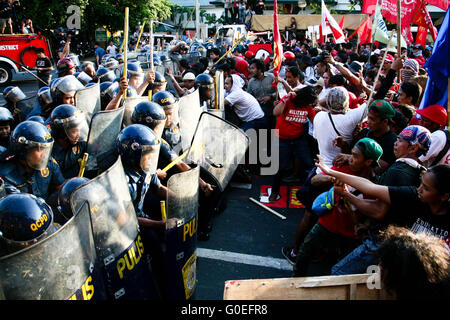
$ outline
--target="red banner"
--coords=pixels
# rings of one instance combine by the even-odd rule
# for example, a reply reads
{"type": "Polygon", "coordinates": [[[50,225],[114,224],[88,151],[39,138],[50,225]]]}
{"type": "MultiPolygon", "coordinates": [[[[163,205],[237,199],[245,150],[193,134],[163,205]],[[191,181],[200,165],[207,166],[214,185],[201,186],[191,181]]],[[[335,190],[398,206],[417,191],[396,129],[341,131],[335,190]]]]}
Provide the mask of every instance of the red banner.
{"type": "Polygon", "coordinates": [[[427,28],[429,30],[434,42],[436,40],[437,34],[436,30],[434,26],[430,15],[424,2],[422,2],[420,6],[418,8],[417,12],[415,16],[414,24],[418,25],[419,26],[427,28]]]}
{"type": "Polygon", "coordinates": [[[377,0],[364,0],[363,3],[362,10],[362,14],[367,14],[371,15],[375,13],[376,6],[377,2],[377,0]]]}
{"type": "MultiPolygon", "coordinates": [[[[412,22],[415,18],[422,1],[405,0],[401,0],[401,34],[409,45],[413,40],[410,30],[410,26],[412,22]]],[[[383,17],[390,22],[396,24],[397,22],[397,0],[384,0],[382,3],[382,13],[383,17]]]]}
{"type": "Polygon", "coordinates": [[[427,4],[433,5],[445,11],[448,9],[449,4],[448,0],[425,0],[427,4]]]}
{"type": "Polygon", "coordinates": [[[426,27],[420,26],[419,25],[416,37],[416,41],[415,44],[421,44],[425,49],[426,43],[426,38],[428,33],[428,29],[426,27]]]}
{"type": "Polygon", "coordinates": [[[360,41],[360,44],[371,43],[372,43],[372,22],[371,17],[368,17],[362,25],[357,29],[357,33],[359,37],[360,41]]]}

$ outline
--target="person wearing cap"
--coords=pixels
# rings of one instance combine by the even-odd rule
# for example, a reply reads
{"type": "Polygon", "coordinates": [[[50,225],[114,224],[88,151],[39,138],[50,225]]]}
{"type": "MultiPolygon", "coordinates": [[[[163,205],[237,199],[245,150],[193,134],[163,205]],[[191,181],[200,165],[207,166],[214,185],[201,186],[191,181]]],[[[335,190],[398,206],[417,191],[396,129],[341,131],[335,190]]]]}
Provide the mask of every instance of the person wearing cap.
{"type": "Polygon", "coordinates": [[[417,61],[421,67],[423,67],[426,61],[422,54],[423,46],[419,44],[417,44],[413,46],[413,54],[414,58],[413,59],[417,61]]]}
{"type": "Polygon", "coordinates": [[[177,92],[180,97],[191,93],[195,91],[194,84],[195,79],[196,77],[194,73],[190,72],[186,72],[182,78],[183,83],[183,87],[176,81],[174,76],[170,69],[167,73],[170,78],[171,78],[177,92]]]}
{"type": "Polygon", "coordinates": [[[368,127],[363,129],[359,132],[354,140],[355,142],[364,137],[368,137],[373,139],[381,145],[383,149],[383,156],[380,162],[380,168],[378,173],[385,171],[389,166],[395,162],[395,156],[393,151],[397,136],[390,128],[390,121],[395,117],[395,109],[390,103],[384,100],[376,100],[371,103],[368,109],[367,121],[368,127]]]}
{"type": "MultiPolygon", "coordinates": [[[[341,258],[348,254],[360,244],[359,237],[355,230],[362,217],[361,213],[354,209],[353,210],[342,201],[340,194],[345,186],[337,182],[332,188],[334,199],[327,207],[329,211],[324,214],[319,216],[318,220],[306,237],[303,243],[299,248],[295,257],[294,276],[299,277],[303,277],[307,275],[307,268],[313,257],[321,254],[325,248],[330,248],[333,244],[337,245],[341,258]]],[[[357,142],[352,150],[349,162],[346,166],[340,167],[332,167],[334,170],[368,179],[373,181],[374,173],[373,169],[377,166],[383,151],[380,145],[372,139],[368,138],[364,138],[357,142]]],[[[283,248],[282,254],[292,263],[288,255],[289,251],[283,248]]],[[[362,196],[356,189],[352,188],[348,191],[357,195],[362,196]]],[[[321,199],[320,195],[313,205],[313,210],[316,209],[316,201],[321,199]]],[[[331,177],[321,174],[324,179],[329,179],[331,177]]],[[[292,251],[295,253],[295,246],[289,255],[293,258],[292,251]]],[[[336,259],[336,262],[341,259],[336,259]]]]}
{"type": "Polygon", "coordinates": [[[448,117],[447,110],[440,105],[431,105],[425,108],[417,110],[417,114],[421,115],[420,125],[428,129],[432,134],[432,139],[430,148],[427,154],[419,157],[419,160],[427,167],[439,164],[450,164],[450,154],[449,150],[450,142],[448,131],[443,129],[447,125],[448,117]]]}

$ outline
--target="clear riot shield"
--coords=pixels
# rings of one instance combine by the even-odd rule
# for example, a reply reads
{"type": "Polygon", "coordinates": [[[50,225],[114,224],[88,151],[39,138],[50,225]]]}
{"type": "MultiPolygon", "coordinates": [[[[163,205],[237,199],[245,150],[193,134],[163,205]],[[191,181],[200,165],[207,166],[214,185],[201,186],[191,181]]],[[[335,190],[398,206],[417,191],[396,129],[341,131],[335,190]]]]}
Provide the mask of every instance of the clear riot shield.
{"type": "Polygon", "coordinates": [[[18,118],[20,122],[25,120],[30,112],[36,107],[39,103],[37,95],[35,96],[29,97],[25,99],[21,100],[17,102],[16,103],[15,107],[18,113],[18,118]]]}
{"type": "Polygon", "coordinates": [[[116,140],[121,130],[124,112],[124,107],[122,107],[117,109],[97,112],[93,117],[90,126],[89,134],[87,142],[87,152],[89,155],[86,167],[87,171],[95,170],[99,169],[103,171],[110,167],[115,161],[117,157],[116,146],[116,140]]]}
{"type": "Polygon", "coordinates": [[[166,207],[167,218],[166,229],[166,249],[165,254],[168,294],[170,300],[189,300],[195,292],[196,284],[196,234],[198,223],[198,202],[199,178],[200,166],[196,167],[188,171],[176,174],[170,177],[167,184],[168,191],[166,207]]]}
{"type": "Polygon", "coordinates": [[[200,107],[200,103],[199,90],[197,89],[192,93],[188,95],[181,97],[178,102],[179,111],[179,125],[181,136],[181,146],[184,152],[188,149],[190,145],[195,132],[202,110],[200,107]]]}
{"type": "Polygon", "coordinates": [[[202,112],[187,158],[194,163],[198,163],[203,168],[216,180],[221,192],[223,192],[234,173],[238,165],[243,161],[246,151],[249,146],[249,139],[245,133],[236,126],[225,120],[208,112],[202,112]]]}
{"type": "Polygon", "coordinates": [[[73,212],[85,201],[89,203],[91,210],[93,233],[95,246],[98,258],[101,262],[108,294],[111,299],[125,299],[138,300],[157,299],[156,292],[153,286],[153,281],[147,257],[139,230],[137,218],[129,191],[127,181],[120,157],[109,169],[80,187],[73,192],[70,200],[73,212]]]}
{"type": "Polygon", "coordinates": [[[224,76],[224,72],[222,71],[216,71],[215,75],[216,77],[216,85],[218,104],[218,109],[223,111],[225,108],[224,102],[225,96],[225,90],[224,85],[225,81],[224,76]]]}
{"type": "Polygon", "coordinates": [[[148,96],[136,96],[134,97],[127,97],[124,102],[123,105],[124,108],[123,125],[125,127],[131,124],[132,124],[131,119],[134,110],[137,104],[141,102],[148,101],[148,96]]]}
{"type": "Polygon", "coordinates": [[[94,114],[101,110],[100,89],[100,84],[98,83],[94,85],[77,91],[75,95],[75,105],[83,111],[86,117],[88,124],[89,125],[94,114]]]}
{"type": "Polygon", "coordinates": [[[93,299],[102,300],[107,299],[103,278],[96,254],[88,203],[84,202],[80,204],[77,214],[55,233],[34,245],[4,257],[0,258],[0,285],[6,300],[89,300],[93,299]]]}

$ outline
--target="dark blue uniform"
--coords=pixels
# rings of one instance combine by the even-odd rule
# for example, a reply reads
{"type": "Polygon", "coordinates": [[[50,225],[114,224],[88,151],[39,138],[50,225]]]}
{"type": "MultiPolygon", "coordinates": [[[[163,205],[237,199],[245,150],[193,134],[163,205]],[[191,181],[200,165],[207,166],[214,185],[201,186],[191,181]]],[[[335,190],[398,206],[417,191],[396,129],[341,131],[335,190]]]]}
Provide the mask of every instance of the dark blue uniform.
{"type": "MultiPolygon", "coordinates": [[[[148,210],[144,213],[144,200],[149,193],[153,193],[153,197],[157,197],[155,193],[157,189],[161,184],[161,183],[156,174],[148,175],[144,173],[139,173],[132,169],[124,168],[129,188],[130,193],[135,210],[138,217],[142,217],[151,219],[156,220],[161,220],[161,215],[156,215],[152,214],[153,217],[147,214],[148,210]]],[[[159,198],[157,201],[159,208],[159,198]]],[[[160,213],[160,210],[157,211],[160,213]]]]}
{"type": "Polygon", "coordinates": [[[26,170],[15,157],[8,157],[4,162],[0,164],[0,175],[5,182],[5,189],[7,194],[23,192],[33,194],[46,200],[49,195],[50,188],[59,186],[63,184],[65,180],[57,163],[54,159],[50,157],[46,168],[42,170],[33,170],[30,174],[26,170]]]}
{"type": "Polygon", "coordinates": [[[168,128],[165,128],[162,134],[162,138],[169,144],[172,149],[176,146],[181,142],[181,134],[179,129],[178,126],[174,125],[168,128]]]}
{"type": "Polygon", "coordinates": [[[161,139],[160,152],[159,151],[158,165],[157,167],[162,169],[163,168],[170,164],[173,160],[177,158],[178,156],[173,150],[168,142],[163,139],[161,139]]]}
{"type": "Polygon", "coordinates": [[[79,171],[80,167],[78,159],[82,158],[87,149],[87,143],[83,141],[76,144],[76,145],[68,148],[64,148],[56,142],[55,143],[52,150],[52,155],[57,162],[59,166],[64,177],[67,179],[78,176],[79,171]]]}

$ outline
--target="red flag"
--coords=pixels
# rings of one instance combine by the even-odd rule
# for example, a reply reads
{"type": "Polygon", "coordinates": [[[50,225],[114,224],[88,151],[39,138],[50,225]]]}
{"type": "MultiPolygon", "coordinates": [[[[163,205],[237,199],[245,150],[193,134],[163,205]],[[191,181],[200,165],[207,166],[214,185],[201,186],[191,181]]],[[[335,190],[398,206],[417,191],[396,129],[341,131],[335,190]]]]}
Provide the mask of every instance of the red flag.
{"type": "Polygon", "coordinates": [[[372,43],[372,22],[371,17],[368,17],[363,23],[356,31],[358,35],[360,40],[360,44],[368,43],[372,43]]]}
{"type": "MultiPolygon", "coordinates": [[[[401,0],[401,18],[402,16],[401,25],[401,29],[400,31],[403,37],[409,45],[413,40],[410,30],[410,26],[420,6],[422,1],[401,0]]],[[[386,20],[393,23],[397,23],[397,0],[383,0],[382,8],[381,13],[386,20]]]]}
{"type": "Polygon", "coordinates": [[[273,68],[274,66],[273,73],[276,77],[278,77],[280,69],[281,69],[283,53],[283,49],[281,41],[281,38],[278,25],[278,15],[277,0],[275,0],[274,3],[274,24],[273,28],[274,36],[273,41],[274,39],[274,49],[273,51],[274,53],[273,68]]]}
{"type": "Polygon", "coordinates": [[[324,0],[322,0],[322,9],[321,13],[322,15],[321,19],[322,31],[325,35],[326,30],[325,29],[327,25],[329,26],[335,39],[336,39],[336,43],[341,43],[345,42],[345,37],[343,32],[334,18],[333,18],[325,5],[324,0]]]}
{"type": "Polygon", "coordinates": [[[420,26],[419,25],[416,37],[416,41],[415,44],[421,44],[425,49],[426,43],[426,38],[428,33],[428,29],[426,27],[420,26]]]}
{"type": "Polygon", "coordinates": [[[344,21],[345,15],[342,15],[342,17],[339,23],[339,26],[343,31],[344,27],[344,21]]]}
{"type": "Polygon", "coordinates": [[[436,30],[434,26],[430,15],[427,9],[426,4],[422,1],[421,0],[421,5],[417,8],[417,12],[415,14],[415,19],[413,23],[419,26],[427,28],[429,30],[432,37],[435,42],[437,35],[437,34],[436,30]]]}
{"type": "Polygon", "coordinates": [[[322,24],[320,24],[319,27],[319,38],[318,42],[322,44],[325,42],[325,37],[322,31],[322,24]]]}
{"type": "Polygon", "coordinates": [[[361,9],[362,14],[367,14],[371,15],[375,13],[376,6],[377,2],[377,0],[364,0],[363,2],[362,11],[361,9]]]}
{"type": "Polygon", "coordinates": [[[449,4],[448,0],[425,0],[428,4],[433,5],[445,11],[448,9],[449,5],[449,4]]]}

